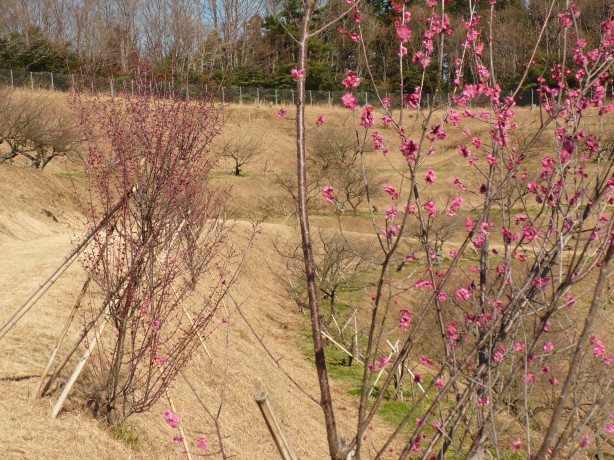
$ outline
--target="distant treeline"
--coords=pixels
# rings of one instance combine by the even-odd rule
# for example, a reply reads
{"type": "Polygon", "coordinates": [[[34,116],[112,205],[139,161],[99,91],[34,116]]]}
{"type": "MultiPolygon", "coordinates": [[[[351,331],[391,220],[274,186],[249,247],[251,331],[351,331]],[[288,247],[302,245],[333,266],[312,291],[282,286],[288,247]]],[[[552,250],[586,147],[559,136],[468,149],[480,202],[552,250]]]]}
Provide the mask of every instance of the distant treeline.
{"type": "MultiPolygon", "coordinates": [[[[5,9],[0,16],[0,68],[26,71],[70,74],[84,71],[89,74],[129,78],[133,69],[145,67],[161,78],[205,84],[283,89],[294,86],[289,70],[296,65],[298,28],[303,15],[301,1],[269,2],[264,0],[63,0],[4,0],[5,9]]],[[[399,91],[399,43],[389,0],[367,0],[359,11],[365,50],[357,43],[356,17],[351,13],[311,41],[307,85],[308,89],[329,91],[342,89],[340,82],[348,68],[356,69],[359,75],[366,75],[367,60],[376,87],[382,92],[399,91]]],[[[497,0],[493,28],[492,56],[500,85],[505,91],[514,88],[532,53],[534,44],[550,2],[546,0],[497,0]]],[[[410,88],[419,84],[422,77],[422,69],[411,61],[412,54],[420,48],[430,10],[425,0],[409,0],[404,6],[411,15],[412,37],[407,45],[408,57],[403,60],[405,87],[410,88]]],[[[556,55],[562,47],[556,46],[562,38],[556,18],[547,29],[538,49],[524,89],[535,87],[539,76],[549,77],[549,70],[543,63],[564,58],[556,55]]],[[[598,43],[601,22],[609,16],[610,0],[577,0],[582,15],[578,19],[579,32],[591,47],[598,43]]],[[[469,17],[468,0],[449,0],[445,7],[453,33],[444,39],[451,45],[464,41],[466,31],[461,21],[469,17]]],[[[450,76],[458,56],[445,53],[440,75],[434,61],[427,69],[427,86],[432,93],[438,87],[445,92],[452,86],[450,76]]],[[[318,9],[312,26],[315,31],[348,8],[346,0],[331,0],[318,9]]],[[[481,1],[477,13],[485,27],[489,14],[489,2],[481,1]]],[[[466,78],[471,78],[475,70],[468,66],[462,70],[466,78]]],[[[373,84],[365,79],[361,89],[371,91],[373,84]]],[[[490,60],[489,49],[485,46],[484,58],[490,60]]],[[[565,8],[565,2],[559,2],[555,8],[565,8]]],[[[446,49],[462,49],[458,46],[446,45],[446,49]]],[[[435,57],[439,42],[435,39],[435,57]]]]}

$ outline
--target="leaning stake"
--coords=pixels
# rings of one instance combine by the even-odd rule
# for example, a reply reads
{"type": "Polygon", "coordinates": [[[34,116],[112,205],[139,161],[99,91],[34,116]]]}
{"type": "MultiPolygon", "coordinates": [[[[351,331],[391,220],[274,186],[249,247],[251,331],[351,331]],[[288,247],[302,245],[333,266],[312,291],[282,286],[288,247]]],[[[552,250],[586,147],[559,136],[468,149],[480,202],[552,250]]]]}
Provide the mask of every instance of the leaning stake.
{"type": "Polygon", "coordinates": [[[137,189],[136,185],[129,191],[124,196],[86,237],[81,242],[66,258],[62,264],[52,273],[42,285],[33,292],[23,305],[4,323],[0,329],[0,340],[4,337],[17,323],[36,303],[44,294],[60,277],[72,264],[78,257],[83,250],[100,230],[105,227],[124,204],[137,189]]]}
{"type": "Polygon", "coordinates": [[[254,397],[265,420],[283,460],[298,460],[295,453],[284,433],[280,423],[268,399],[268,396],[265,390],[261,390],[254,397]]]}

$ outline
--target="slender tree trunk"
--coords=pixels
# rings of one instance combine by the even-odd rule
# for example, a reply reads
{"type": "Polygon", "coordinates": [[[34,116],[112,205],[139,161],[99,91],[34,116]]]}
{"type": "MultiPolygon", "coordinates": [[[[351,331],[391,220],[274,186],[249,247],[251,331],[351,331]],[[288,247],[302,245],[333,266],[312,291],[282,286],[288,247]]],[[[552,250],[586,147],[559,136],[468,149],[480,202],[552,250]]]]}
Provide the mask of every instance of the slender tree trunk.
{"type": "Polygon", "coordinates": [[[108,390],[109,398],[107,405],[107,419],[110,426],[117,427],[120,423],[116,410],[117,394],[120,374],[126,336],[126,321],[123,321],[120,329],[118,332],[119,335],[115,352],[112,372],[110,378],[108,390]]]}
{"type": "Polygon", "coordinates": [[[593,326],[594,319],[601,304],[601,299],[610,271],[611,260],[614,255],[614,244],[610,244],[602,264],[590,309],[586,317],[584,327],[576,348],[565,383],[559,396],[551,418],[545,438],[536,456],[538,460],[546,457],[549,448],[553,446],[559,433],[559,424],[566,403],[581,365],[585,349],[589,341],[593,326]]]}
{"type": "MultiPolygon", "coordinates": [[[[305,269],[308,292],[315,360],[321,396],[320,402],[324,415],[330,455],[332,459],[339,460],[343,458],[342,447],[338,436],[330,389],[329,380],[325,358],[324,343],[321,333],[321,321],[317,293],[315,268],[307,205],[306,149],[305,144],[305,77],[297,79],[297,115],[296,119],[297,145],[298,204],[305,269]]],[[[309,25],[315,6],[315,0],[308,0],[306,3],[305,14],[301,29],[299,48],[298,70],[303,70],[307,69],[307,58],[309,38],[309,25]]]]}

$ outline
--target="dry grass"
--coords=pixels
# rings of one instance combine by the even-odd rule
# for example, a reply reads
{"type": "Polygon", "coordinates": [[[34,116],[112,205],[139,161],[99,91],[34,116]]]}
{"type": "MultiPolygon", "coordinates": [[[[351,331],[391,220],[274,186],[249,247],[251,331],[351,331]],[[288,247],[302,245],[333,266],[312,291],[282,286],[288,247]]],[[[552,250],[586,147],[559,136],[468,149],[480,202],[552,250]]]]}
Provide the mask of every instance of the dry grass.
{"type": "MultiPolygon", "coordinates": [[[[0,443],[4,458],[169,458],[181,450],[170,441],[177,433],[164,424],[161,414],[168,402],[161,400],[151,412],[130,418],[130,430],[118,436],[91,415],[83,382],[77,387],[60,417],[53,422],[47,415],[59,393],[58,389],[41,401],[33,399],[37,379],[84,278],[76,264],[0,344],[0,409],[4,415],[0,420],[0,443]]],[[[319,459],[327,457],[322,410],[290,383],[266,354],[241,317],[231,312],[229,326],[218,326],[220,319],[234,309],[229,303],[227,313],[221,311],[207,345],[214,359],[199,351],[170,392],[188,430],[202,433],[212,444],[211,451],[218,449],[213,424],[206,410],[217,414],[221,391],[226,388],[220,419],[227,450],[238,458],[251,459],[277,458],[276,450],[252,396],[261,388],[266,388],[299,458],[319,459]]],[[[0,321],[7,317],[66,255],[80,226],[79,214],[71,199],[71,178],[80,181],[76,164],[55,162],[43,173],[9,165],[0,168],[0,286],[4,295],[0,299],[0,321]]],[[[284,294],[279,282],[267,269],[282,270],[282,262],[275,254],[271,241],[276,234],[291,238],[295,218],[281,211],[265,223],[253,249],[248,255],[244,275],[233,293],[243,312],[287,372],[310,394],[318,400],[315,370],[303,355],[300,332],[307,324],[284,294]]],[[[235,223],[234,244],[241,249],[252,218],[264,218],[265,209],[280,209],[285,198],[275,184],[276,175],[295,171],[294,121],[276,119],[274,107],[234,106],[226,108],[227,117],[222,139],[261,138],[264,152],[243,168],[244,176],[234,177],[230,163],[222,161],[212,177],[213,183],[228,190],[235,223]]],[[[457,175],[469,184],[480,179],[468,176],[455,147],[466,140],[457,136],[447,139],[431,160],[438,173],[438,181],[433,187],[442,204],[454,190],[450,179],[457,175]]],[[[357,402],[343,382],[333,382],[341,433],[353,432],[357,402]]],[[[393,170],[404,166],[399,154],[384,161],[378,151],[365,154],[366,167],[376,168],[381,179],[392,185],[401,185],[393,170]]],[[[337,108],[307,107],[311,136],[319,135],[314,125],[318,114],[325,111],[329,125],[339,129],[354,126],[347,111],[337,108]]],[[[372,235],[373,227],[367,213],[345,218],[344,226],[356,234],[372,235]]],[[[313,218],[313,226],[337,227],[337,218],[322,213],[313,218]]],[[[391,429],[380,420],[368,436],[378,439],[391,429]]],[[[530,127],[538,123],[539,112],[519,115],[530,127]]],[[[381,197],[375,201],[382,219],[385,202],[381,197]]],[[[66,104],[66,95],[50,94],[59,104],[66,104]]],[[[484,127],[475,120],[469,126],[475,134],[484,127]]],[[[395,143],[392,130],[381,130],[387,139],[395,143]]],[[[542,142],[540,149],[547,152],[549,145],[542,142]]]]}

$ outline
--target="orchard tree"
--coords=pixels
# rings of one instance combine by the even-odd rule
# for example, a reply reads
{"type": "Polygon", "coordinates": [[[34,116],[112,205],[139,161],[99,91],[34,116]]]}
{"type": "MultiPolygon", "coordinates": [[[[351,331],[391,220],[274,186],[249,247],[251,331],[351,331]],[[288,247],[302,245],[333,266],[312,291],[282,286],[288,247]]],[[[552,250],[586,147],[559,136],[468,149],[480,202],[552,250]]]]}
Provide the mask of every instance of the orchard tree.
{"type": "MultiPolygon", "coordinates": [[[[296,122],[298,205],[315,362],[331,459],[381,457],[395,451],[399,457],[447,458],[453,450],[472,459],[509,456],[512,452],[537,458],[573,457],[580,450],[609,452],[614,426],[612,344],[599,327],[611,282],[614,251],[614,159],[604,137],[604,128],[611,124],[614,105],[607,96],[614,53],[614,25],[612,9],[600,20],[598,42],[589,46],[579,25],[583,14],[574,3],[547,2],[528,57],[511,93],[502,91],[495,62],[496,24],[496,0],[477,10],[477,3],[469,1],[458,26],[463,37],[458,49],[451,49],[453,30],[445,2],[429,1],[424,15],[415,15],[402,3],[392,2],[401,87],[400,110],[391,110],[391,98],[378,96],[378,106],[360,107],[352,91],[368,82],[377,88],[377,74],[359,75],[350,68],[342,83],[348,88],[341,102],[354,115],[359,162],[364,165],[364,146],[371,144],[389,160],[393,155],[404,163],[395,185],[383,187],[389,201],[384,215],[371,214],[380,250],[378,275],[370,289],[361,351],[365,361],[356,429],[344,437],[338,430],[325,353],[318,282],[307,201],[309,180],[306,147],[305,84],[308,78],[309,42],[318,32],[310,29],[316,1],[306,0],[298,41],[298,66],[291,72],[297,83],[296,122]],[[422,390],[409,400],[405,416],[385,442],[365,444],[367,430],[399,376],[397,368],[403,366],[422,390]],[[544,39],[556,37],[548,46],[557,46],[538,81],[539,112],[525,114],[515,106],[544,39]],[[445,140],[453,134],[461,139],[452,155],[463,168],[444,185],[434,158],[446,154],[445,140]],[[433,230],[460,216],[462,224],[445,243],[433,230]],[[419,86],[403,87],[405,66],[422,75],[419,86]],[[412,276],[399,281],[395,269],[401,261],[414,265],[412,276]],[[377,125],[379,119],[396,134],[384,137],[377,125]],[[397,338],[400,344],[391,354],[385,343],[397,338]],[[403,252],[409,238],[415,243],[409,254],[403,252]],[[438,97],[449,84],[450,98],[438,97]],[[426,87],[435,93],[426,104],[426,87]],[[453,199],[441,202],[441,190],[453,199]],[[383,374],[375,393],[376,377],[383,374]]],[[[348,0],[349,6],[337,19],[356,14],[351,33],[359,34],[358,48],[369,61],[357,3],[348,0]]],[[[339,193],[328,185],[322,191],[325,200],[335,206],[339,193]]],[[[368,203],[371,193],[365,173],[368,203]]]]}
{"type": "Polygon", "coordinates": [[[43,170],[53,158],[62,157],[75,158],[77,154],[77,148],[81,142],[81,137],[76,124],[71,114],[44,98],[30,95],[18,95],[8,89],[0,90],[0,164],[17,159],[25,159],[27,167],[43,170]]]}
{"type": "Polygon", "coordinates": [[[94,297],[86,313],[95,319],[102,316],[113,326],[113,332],[103,336],[98,349],[95,373],[100,384],[98,398],[110,424],[117,425],[131,414],[146,411],[159,399],[188,360],[233,280],[229,265],[233,259],[233,251],[226,240],[230,226],[223,220],[225,191],[210,184],[209,174],[216,160],[210,149],[212,141],[220,130],[220,109],[212,102],[158,98],[155,84],[143,81],[133,93],[93,99],[78,93],[73,101],[90,151],[85,165],[90,199],[83,204],[88,227],[95,229],[103,216],[112,216],[109,225],[95,235],[84,262],[87,274],[96,283],[100,295],[94,297]]]}

